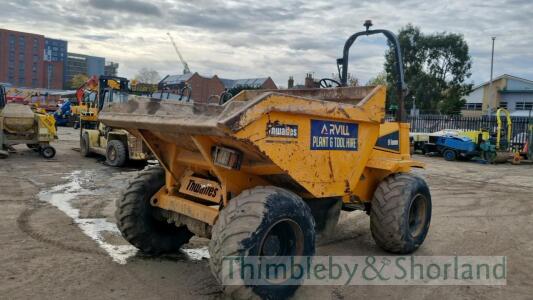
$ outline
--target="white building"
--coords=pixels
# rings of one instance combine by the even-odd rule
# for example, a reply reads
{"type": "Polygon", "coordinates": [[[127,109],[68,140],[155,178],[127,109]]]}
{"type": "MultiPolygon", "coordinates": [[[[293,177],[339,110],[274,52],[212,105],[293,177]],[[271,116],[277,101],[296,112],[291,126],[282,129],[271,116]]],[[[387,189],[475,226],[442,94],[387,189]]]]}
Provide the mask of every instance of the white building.
{"type": "Polygon", "coordinates": [[[486,82],[480,85],[474,87],[472,92],[466,98],[466,104],[462,111],[462,115],[469,116],[487,114],[489,107],[493,113],[499,107],[507,108],[511,113],[512,116],[526,116],[533,115],[533,85],[533,81],[505,74],[494,79],[493,82],[492,94],[490,87],[490,82],[486,82]]]}

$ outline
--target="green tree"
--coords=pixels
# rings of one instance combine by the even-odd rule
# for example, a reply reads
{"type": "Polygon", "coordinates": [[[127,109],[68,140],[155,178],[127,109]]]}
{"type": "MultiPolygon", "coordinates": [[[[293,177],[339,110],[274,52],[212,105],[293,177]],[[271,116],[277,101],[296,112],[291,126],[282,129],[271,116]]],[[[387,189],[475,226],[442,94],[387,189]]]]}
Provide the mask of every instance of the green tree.
{"type": "Polygon", "coordinates": [[[83,74],[76,74],[78,75],[74,75],[70,82],[70,85],[71,89],[77,89],[87,82],[87,81],[89,78],[87,75],[83,74]]]}
{"type": "MultiPolygon", "coordinates": [[[[464,104],[463,97],[471,91],[472,85],[464,81],[471,76],[470,72],[472,64],[468,46],[462,35],[451,33],[439,33],[426,35],[422,33],[418,27],[409,24],[400,30],[398,36],[402,50],[404,65],[405,79],[410,91],[406,98],[407,109],[411,107],[416,100],[416,107],[423,110],[438,111],[444,114],[459,114],[464,104]]],[[[396,77],[394,52],[391,44],[386,56],[385,68],[389,87],[395,87],[396,77]]],[[[389,89],[388,101],[396,102],[396,96],[393,89],[389,89]]]]}
{"type": "Polygon", "coordinates": [[[158,84],[161,79],[161,77],[157,71],[152,69],[142,67],[135,76],[134,79],[140,83],[149,84],[158,84]]]}
{"type": "Polygon", "coordinates": [[[385,71],[381,71],[376,77],[369,79],[369,80],[366,85],[369,86],[384,85],[388,85],[387,78],[387,74],[385,71]]]}

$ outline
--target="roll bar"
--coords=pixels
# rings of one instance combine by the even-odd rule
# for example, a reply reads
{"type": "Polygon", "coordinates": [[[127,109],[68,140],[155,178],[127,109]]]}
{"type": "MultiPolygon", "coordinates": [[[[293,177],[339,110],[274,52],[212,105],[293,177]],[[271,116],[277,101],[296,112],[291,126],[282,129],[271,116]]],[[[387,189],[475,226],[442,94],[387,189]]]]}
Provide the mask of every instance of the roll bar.
{"type": "Polygon", "coordinates": [[[364,24],[367,30],[358,32],[349,37],[345,43],[343,51],[343,57],[336,60],[342,87],[343,86],[347,86],[348,80],[348,72],[349,52],[351,47],[357,38],[364,35],[384,34],[393,46],[395,55],[396,67],[396,72],[398,75],[396,86],[397,90],[399,108],[397,112],[397,121],[402,122],[406,121],[405,109],[404,104],[404,99],[407,92],[407,87],[404,79],[403,60],[399,41],[396,35],[391,31],[382,29],[370,30],[370,27],[373,26],[371,20],[367,20],[364,24]]]}

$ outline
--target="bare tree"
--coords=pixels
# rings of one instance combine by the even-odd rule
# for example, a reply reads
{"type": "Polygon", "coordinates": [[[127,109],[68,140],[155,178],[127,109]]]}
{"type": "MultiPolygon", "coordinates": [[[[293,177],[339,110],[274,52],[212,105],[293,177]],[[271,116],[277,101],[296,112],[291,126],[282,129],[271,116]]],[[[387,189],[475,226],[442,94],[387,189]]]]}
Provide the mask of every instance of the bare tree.
{"type": "Polygon", "coordinates": [[[145,68],[143,67],[137,74],[134,79],[138,81],[139,83],[152,84],[157,84],[161,79],[160,75],[159,74],[156,70],[145,68]]]}

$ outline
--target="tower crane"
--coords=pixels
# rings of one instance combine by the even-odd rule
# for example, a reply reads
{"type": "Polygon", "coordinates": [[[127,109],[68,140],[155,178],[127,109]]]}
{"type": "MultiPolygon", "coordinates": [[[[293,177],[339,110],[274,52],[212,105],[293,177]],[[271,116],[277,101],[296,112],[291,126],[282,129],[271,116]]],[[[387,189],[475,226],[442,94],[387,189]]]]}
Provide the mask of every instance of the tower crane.
{"type": "Polygon", "coordinates": [[[168,31],[167,34],[168,35],[173,46],[184,68],[183,70],[183,74],[186,74],[191,73],[191,72],[187,63],[184,59],[172,37],[168,31]]]}

